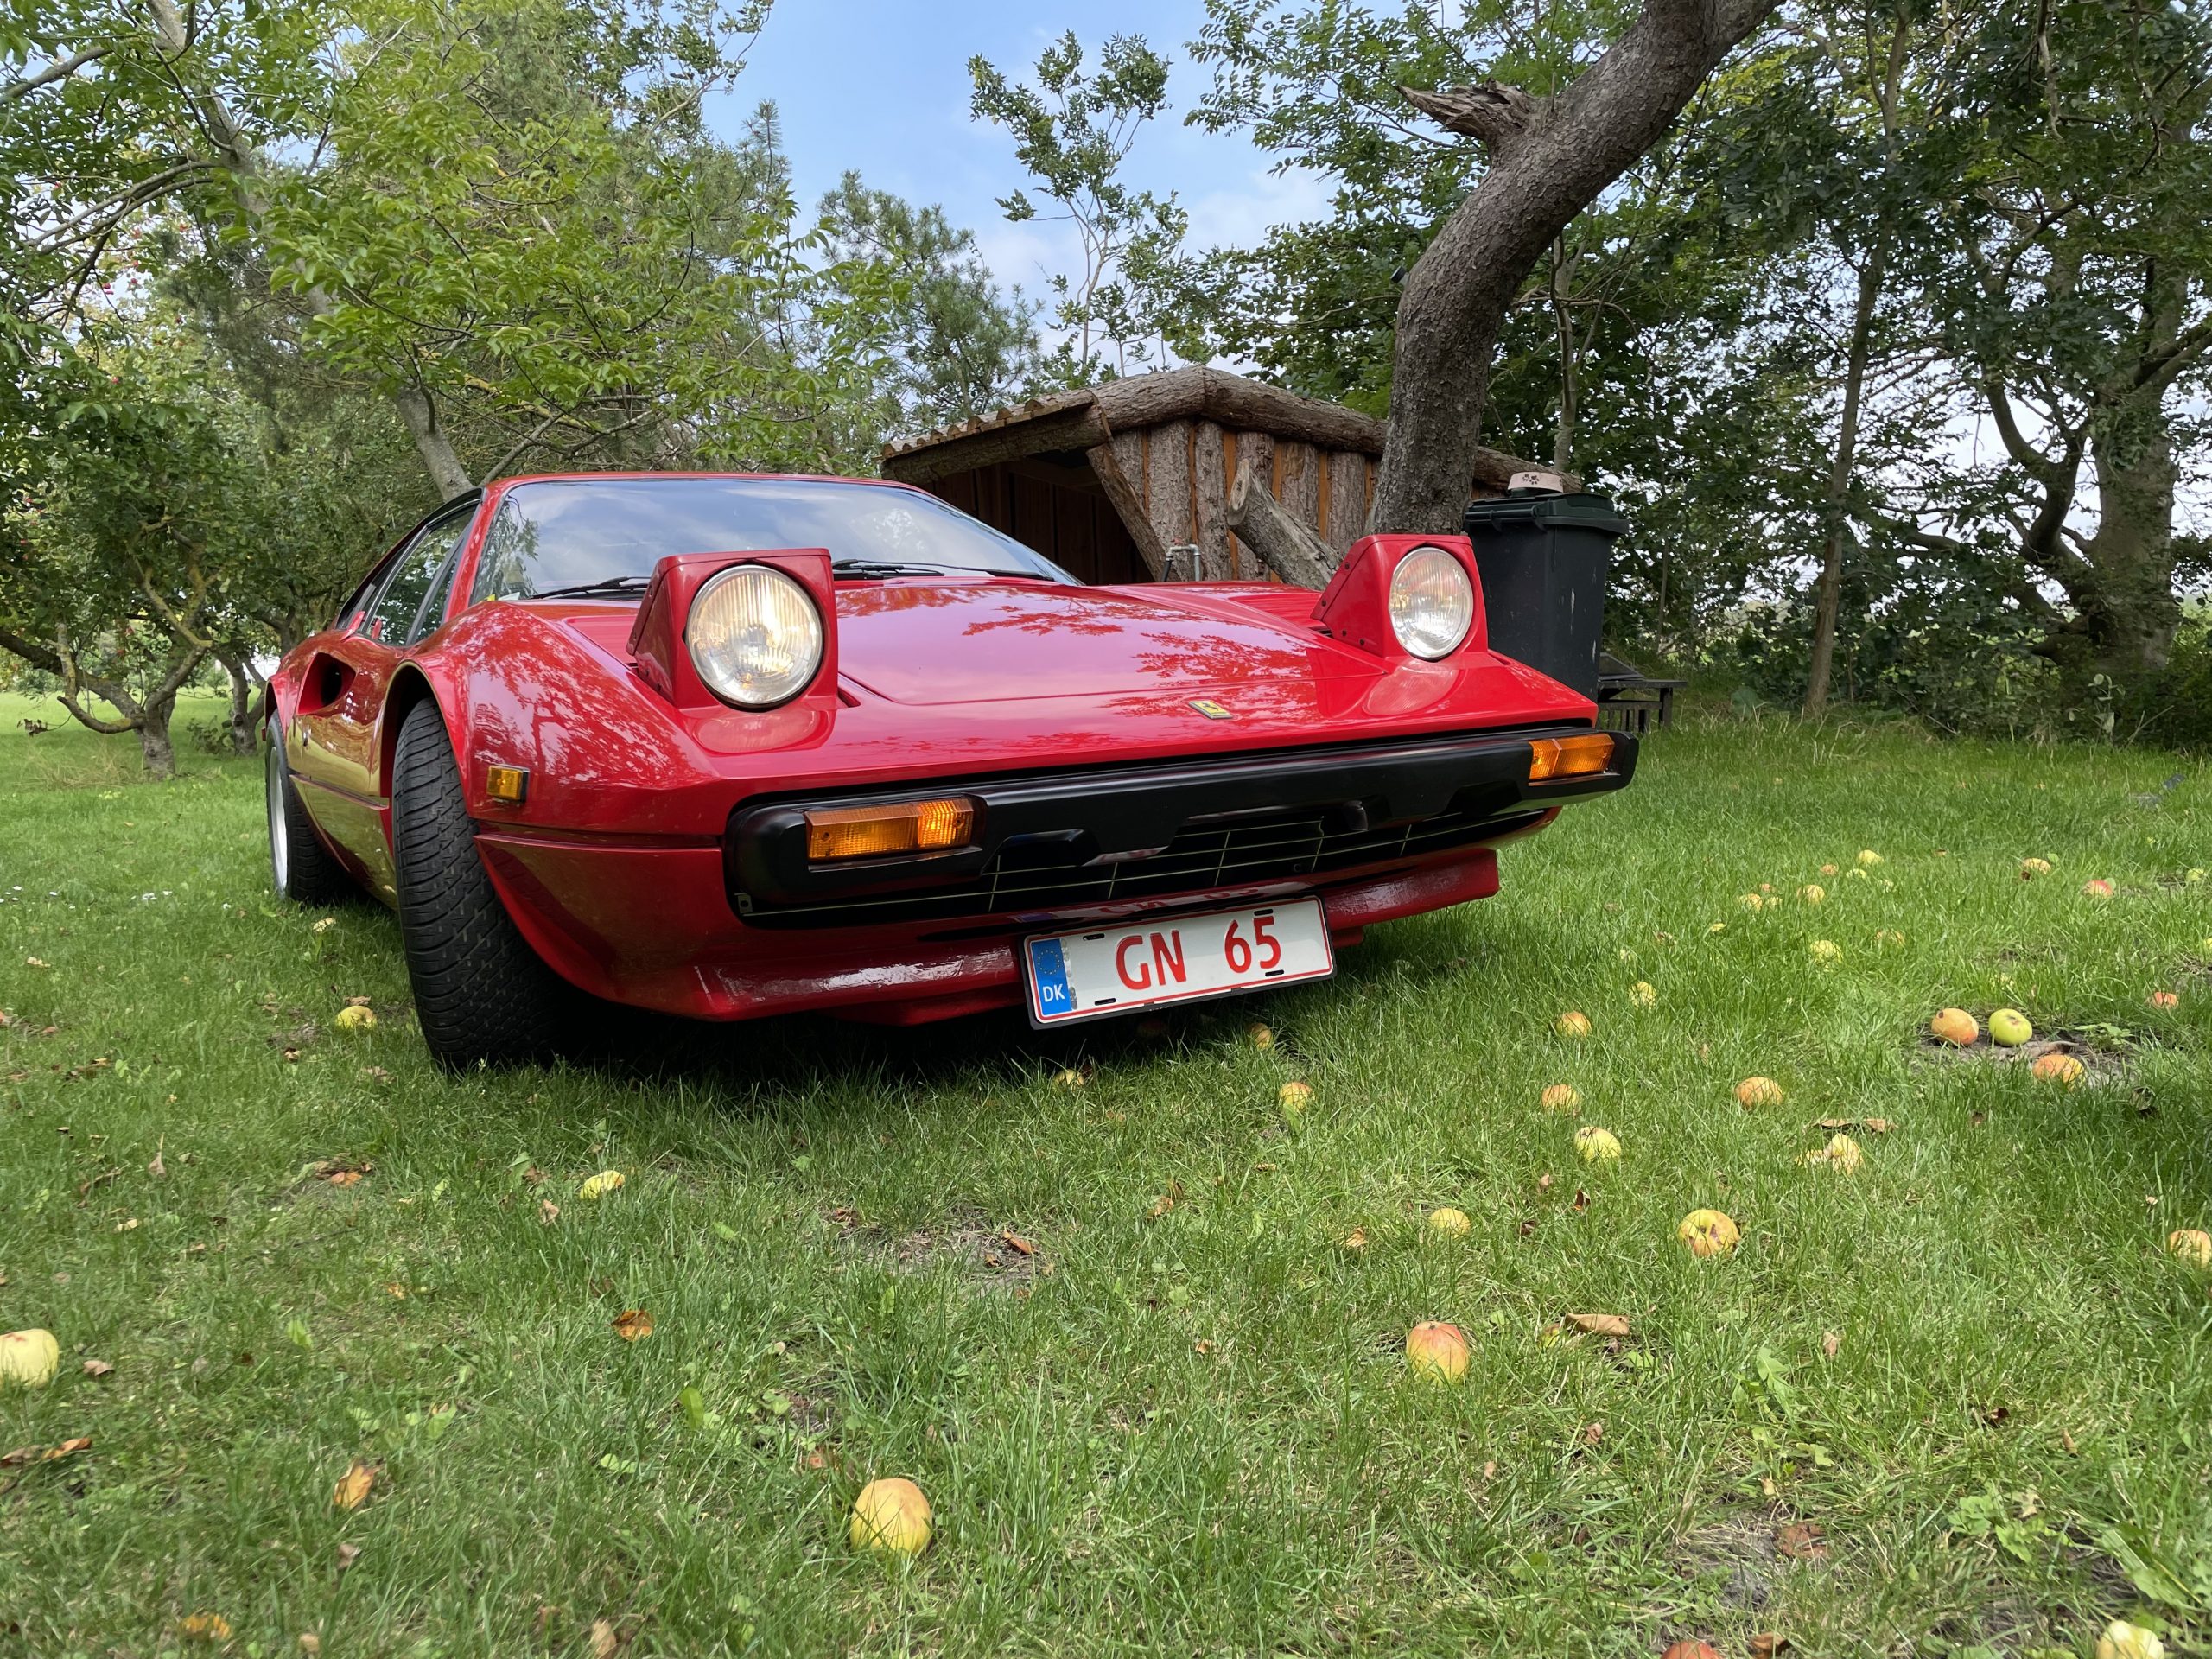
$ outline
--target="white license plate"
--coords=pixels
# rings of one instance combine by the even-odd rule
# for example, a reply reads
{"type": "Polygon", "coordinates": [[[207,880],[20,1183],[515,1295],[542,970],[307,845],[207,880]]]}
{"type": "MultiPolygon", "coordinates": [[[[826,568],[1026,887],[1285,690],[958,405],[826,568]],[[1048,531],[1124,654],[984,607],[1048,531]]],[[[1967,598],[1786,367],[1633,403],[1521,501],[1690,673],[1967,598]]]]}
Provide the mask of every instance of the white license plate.
{"type": "Polygon", "coordinates": [[[1134,1009],[1330,976],[1334,964],[1321,902],[1308,899],[1217,912],[1130,918],[1105,926],[1026,938],[1021,948],[1033,1024],[1043,1027],[1119,1014],[1134,1009]]]}

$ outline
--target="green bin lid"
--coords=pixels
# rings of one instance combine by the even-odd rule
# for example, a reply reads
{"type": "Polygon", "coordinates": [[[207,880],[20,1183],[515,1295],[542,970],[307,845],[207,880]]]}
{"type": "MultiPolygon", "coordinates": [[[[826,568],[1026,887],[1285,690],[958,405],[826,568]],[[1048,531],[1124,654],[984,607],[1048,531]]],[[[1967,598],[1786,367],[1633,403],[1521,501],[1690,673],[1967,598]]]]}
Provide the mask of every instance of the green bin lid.
{"type": "Polygon", "coordinates": [[[1615,538],[1630,531],[1630,524],[1614,511],[1609,498],[1592,493],[1561,494],[1533,492],[1469,503],[1462,524],[1469,536],[1516,530],[1590,530],[1615,538]]]}

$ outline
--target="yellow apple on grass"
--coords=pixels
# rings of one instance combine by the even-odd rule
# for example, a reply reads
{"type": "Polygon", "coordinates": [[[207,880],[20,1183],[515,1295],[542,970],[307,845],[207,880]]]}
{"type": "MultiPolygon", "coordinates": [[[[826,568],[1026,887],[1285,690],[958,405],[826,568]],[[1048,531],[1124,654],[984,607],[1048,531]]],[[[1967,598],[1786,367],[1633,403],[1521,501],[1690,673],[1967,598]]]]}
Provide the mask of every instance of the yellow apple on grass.
{"type": "Polygon", "coordinates": [[[1843,956],[1840,947],[1830,939],[1815,939],[1808,945],[1808,954],[1813,961],[1825,966],[1832,965],[1840,961],[1843,956]]]}
{"type": "Polygon", "coordinates": [[[1827,895],[1824,888],[1817,884],[1808,884],[1800,889],[1800,897],[1808,905],[1818,905],[1824,902],[1827,895]]]}
{"type": "Polygon", "coordinates": [[[2177,1007],[2180,1000],[2177,994],[2169,990],[2161,990],[2152,993],[2147,1000],[2149,1007],[2156,1010],[2167,1011],[2177,1007]]]}
{"type": "Polygon", "coordinates": [[[1592,1126],[1587,1126],[1576,1129],[1573,1142],[1579,1154],[1586,1164],[1617,1163],[1621,1156],[1621,1144],[1617,1137],[1608,1130],[1592,1126]]]}
{"type": "Polygon", "coordinates": [[[2031,1040],[2034,1034],[2032,1026],[2024,1014],[2013,1008],[1999,1008],[1989,1016],[1988,1029],[1993,1042],[2000,1046],[2017,1047],[2031,1040]]]}
{"type": "Polygon", "coordinates": [[[1440,1321],[1424,1321],[1415,1325],[1407,1337],[1406,1351],[1409,1368],[1419,1376],[1455,1384],[1463,1380],[1468,1369],[1469,1348],[1464,1334],[1456,1325],[1440,1321]]]}
{"type": "Polygon", "coordinates": [[[1593,1027],[1587,1015],[1579,1011],[1570,1011],[1560,1014],[1554,1023],[1554,1028],[1560,1036],[1572,1039],[1585,1039],[1592,1034],[1593,1027]]]}
{"type": "Polygon", "coordinates": [[[1583,1103],[1578,1090],[1569,1083],[1556,1083],[1545,1086],[1541,1094],[1541,1103],[1545,1111],[1570,1116],[1579,1110],[1583,1103]]]}
{"type": "Polygon", "coordinates": [[[1432,1211],[1427,1217],[1427,1225],[1433,1233],[1443,1237],[1463,1237],[1468,1236],[1471,1228],[1471,1219],[1463,1211],[1445,1205],[1432,1211]]]}
{"type": "Polygon", "coordinates": [[[2085,1065],[2073,1055],[2051,1050],[2037,1057],[2031,1066],[2031,1075],[2037,1079],[2070,1086],[2082,1081],[2086,1073],[2085,1065]]]}
{"type": "Polygon", "coordinates": [[[60,1347],[53,1333],[42,1329],[29,1329],[0,1334],[0,1386],[44,1387],[53,1380],[58,1368],[60,1347]]]}
{"type": "Polygon", "coordinates": [[[353,1004],[340,1009],[333,1019],[334,1027],[340,1032],[358,1033],[372,1029],[378,1022],[373,1011],[366,1006],[353,1004]]]}
{"type": "Polygon", "coordinates": [[[2116,890],[2115,884],[2108,879],[2093,879],[2084,884],[2082,891],[2084,895],[2094,899],[2105,899],[2113,897],[2116,890]]]}
{"type": "Polygon", "coordinates": [[[1638,981],[1629,990],[1629,998],[1632,1004],[1638,1007],[1647,1008],[1655,1005],[1657,999],[1655,988],[1647,982],[1638,981]]]}
{"type": "Polygon", "coordinates": [[[932,1530],[932,1511],[927,1498],[912,1481],[900,1477],[874,1479],[863,1487],[854,1503],[849,1529],[849,1539],[855,1548],[874,1550],[908,1559],[919,1554],[929,1545],[932,1530]]]}
{"type": "Polygon", "coordinates": [[[2177,1229],[2169,1234],[2166,1243],[2167,1252],[2179,1262],[2196,1268],[2212,1268],[2212,1234],[2198,1229],[2177,1229]]]}
{"type": "Polygon", "coordinates": [[[1287,1117],[1294,1117],[1302,1114],[1310,1104],[1313,1090],[1310,1084],[1299,1080],[1293,1080],[1282,1084],[1278,1091],[1279,1108],[1287,1117]]]}
{"type": "Polygon", "coordinates": [[[1746,1110],[1762,1107],[1781,1105],[1786,1097],[1780,1084],[1771,1078],[1762,1076],[1751,1076],[1745,1078],[1735,1088],[1735,1098],[1746,1110]]]}
{"type": "Polygon", "coordinates": [[[1863,849],[1857,855],[1856,864],[1862,869],[1878,866],[1885,862],[1883,855],[1877,851],[1871,849],[1863,849]]]}
{"type": "Polygon", "coordinates": [[[2022,861],[2019,872],[2021,880],[2025,880],[2053,874],[2054,867],[2050,861],[2039,857],[2030,857],[2022,861]]]}
{"type": "Polygon", "coordinates": [[[1929,1028],[1932,1035],[1939,1040],[1952,1046],[1962,1047],[1971,1046],[1980,1038],[1980,1025],[1972,1015],[1959,1007],[1946,1007],[1930,1020],[1929,1028]]]}
{"type": "Polygon", "coordinates": [[[2114,1620],[2108,1624],[2094,1645],[2094,1659],[2165,1659],[2166,1649],[2163,1642],[2155,1633],[2122,1620],[2114,1620]]]}
{"type": "Polygon", "coordinates": [[[1677,1236],[1694,1255],[1703,1259],[1732,1254],[1739,1241],[1739,1231],[1734,1221],[1724,1212],[1710,1208],[1700,1208],[1688,1214],[1678,1225],[1677,1236]]]}
{"type": "Polygon", "coordinates": [[[1804,1160],[1809,1164],[1823,1165],[1840,1173],[1848,1174],[1856,1173],[1863,1165],[1863,1152],[1858,1143],[1847,1134],[1835,1133],[1821,1151],[1807,1155],[1804,1160]]]}
{"type": "Polygon", "coordinates": [[[585,1179],[579,1186],[578,1196],[582,1201],[595,1202],[622,1187],[626,1178],[620,1170],[608,1170],[585,1179]]]}

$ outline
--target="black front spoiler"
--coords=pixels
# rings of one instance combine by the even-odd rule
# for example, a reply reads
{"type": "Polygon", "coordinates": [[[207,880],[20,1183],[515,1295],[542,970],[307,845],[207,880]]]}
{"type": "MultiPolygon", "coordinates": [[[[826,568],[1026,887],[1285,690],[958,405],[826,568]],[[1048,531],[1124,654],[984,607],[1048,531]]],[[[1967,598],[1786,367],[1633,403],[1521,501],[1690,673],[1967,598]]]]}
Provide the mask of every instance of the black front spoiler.
{"type": "Polygon", "coordinates": [[[1165,850],[1187,827],[1291,813],[1313,813],[1337,829],[1362,831],[1434,817],[1448,810],[1500,822],[1501,833],[1559,804],[1618,790],[1632,779],[1639,748],[1637,737],[1619,733],[1605,772],[1539,784],[1529,781],[1532,741],[1588,733],[1587,726],[1563,726],[1344,747],[1301,749],[1148,764],[918,781],[903,787],[744,802],[733,812],[725,844],[729,891],[741,914],[976,881],[1009,849],[1070,868],[1140,860],[1165,850]],[[826,865],[808,861],[806,810],[954,796],[966,798],[976,812],[972,843],[954,850],[826,865]]]}

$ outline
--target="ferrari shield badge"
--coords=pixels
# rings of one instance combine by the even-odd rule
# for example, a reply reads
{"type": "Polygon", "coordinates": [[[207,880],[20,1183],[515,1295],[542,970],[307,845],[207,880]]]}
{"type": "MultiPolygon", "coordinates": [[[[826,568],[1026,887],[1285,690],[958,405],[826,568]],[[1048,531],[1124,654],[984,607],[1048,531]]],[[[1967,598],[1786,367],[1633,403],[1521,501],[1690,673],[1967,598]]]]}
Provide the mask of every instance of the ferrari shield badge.
{"type": "Polygon", "coordinates": [[[1218,701],[1209,698],[1190,700],[1189,706],[1211,720],[1222,720],[1235,718],[1232,711],[1218,701]]]}

